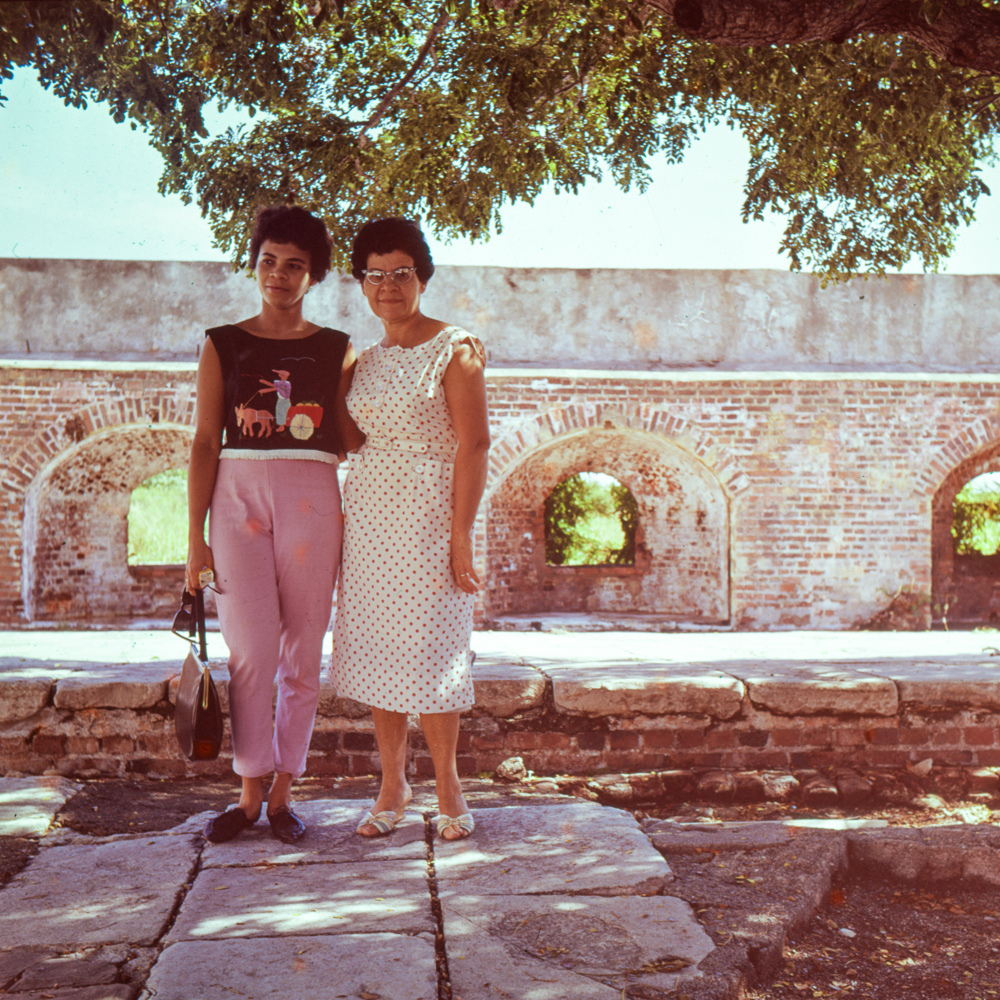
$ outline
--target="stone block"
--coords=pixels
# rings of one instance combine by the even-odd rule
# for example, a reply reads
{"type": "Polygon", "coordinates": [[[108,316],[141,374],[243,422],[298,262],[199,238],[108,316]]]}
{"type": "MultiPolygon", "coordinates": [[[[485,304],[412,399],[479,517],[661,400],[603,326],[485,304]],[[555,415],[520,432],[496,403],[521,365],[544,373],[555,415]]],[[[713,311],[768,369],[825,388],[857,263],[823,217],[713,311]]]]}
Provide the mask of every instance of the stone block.
{"type": "Polygon", "coordinates": [[[784,716],[853,714],[859,715],[892,716],[897,712],[899,703],[896,686],[891,680],[855,669],[852,665],[832,663],[813,664],[806,666],[790,661],[772,661],[764,665],[760,663],[747,664],[744,671],[737,670],[744,678],[750,700],[756,706],[784,716]]]}
{"type": "Polygon", "coordinates": [[[354,935],[326,935],[177,942],[164,950],[155,964],[146,983],[147,994],[159,1000],[230,1000],[234,997],[251,997],[255,1000],[315,1000],[318,996],[377,997],[381,1000],[430,1000],[438,995],[434,942],[430,935],[415,937],[399,934],[377,933],[354,935]]]}
{"type": "Polygon", "coordinates": [[[50,992],[60,987],[81,987],[113,983],[118,977],[117,966],[109,962],[68,957],[53,957],[26,969],[16,985],[19,993],[34,990],[43,990],[50,992]]]}
{"type": "Polygon", "coordinates": [[[179,893],[193,872],[197,854],[195,839],[170,835],[98,844],[76,844],[47,848],[4,887],[4,906],[0,914],[0,936],[5,948],[48,947],[74,952],[88,946],[126,943],[152,946],[165,931],[179,893]]]}
{"type": "Polygon", "coordinates": [[[1000,663],[993,661],[971,662],[967,659],[943,658],[939,661],[893,662],[880,662],[875,669],[877,673],[893,681],[898,687],[900,701],[916,711],[927,710],[937,711],[947,707],[981,708],[1000,710],[1000,663]]]}
{"type": "Polygon", "coordinates": [[[538,670],[522,663],[487,655],[477,657],[472,669],[475,701],[475,707],[493,716],[505,718],[543,705],[547,678],[538,670]]]}
{"type": "Polygon", "coordinates": [[[314,934],[434,933],[435,923],[428,902],[427,865],[424,857],[348,864],[270,865],[263,871],[259,868],[204,868],[186,897],[179,916],[165,939],[168,945],[184,940],[268,938],[314,934]]]}
{"type": "Polygon", "coordinates": [[[0,662],[0,723],[10,723],[30,718],[40,711],[48,703],[54,680],[50,677],[27,676],[17,673],[5,672],[5,665],[10,661],[3,658],[0,662]]]}
{"type": "Polygon", "coordinates": [[[475,810],[476,829],[468,839],[448,842],[435,841],[435,864],[440,895],[581,894],[592,896],[614,896],[659,893],[674,880],[665,860],[654,850],[631,815],[618,810],[584,802],[554,806],[526,806],[475,810]]]}
{"type": "Polygon", "coordinates": [[[680,985],[700,977],[697,966],[713,949],[713,943],[697,920],[688,902],[663,896],[610,898],[553,895],[504,897],[463,894],[441,900],[452,990],[464,1000],[494,1000],[497,996],[522,997],[538,1000],[619,1000],[626,981],[636,996],[673,996],[680,985]]]}
{"type": "Polygon", "coordinates": [[[1000,832],[993,826],[932,827],[917,829],[888,829],[875,834],[863,831],[852,832],[848,839],[851,862],[885,872],[896,878],[922,884],[966,882],[994,887],[1000,886],[1000,832]]]}
{"type": "Polygon", "coordinates": [[[781,823],[776,821],[725,823],[679,823],[673,820],[660,820],[646,825],[643,830],[658,850],[666,854],[696,854],[704,852],[745,851],[759,850],[786,844],[792,836],[790,830],[781,823]]]}
{"type": "Polygon", "coordinates": [[[335,688],[328,676],[324,676],[321,684],[317,712],[318,718],[337,718],[360,719],[370,715],[370,708],[351,699],[338,697],[335,688]]]}
{"type": "Polygon", "coordinates": [[[134,1000],[138,995],[140,987],[134,984],[114,983],[107,984],[42,990],[11,994],[17,1000],[134,1000]]]}
{"type": "Polygon", "coordinates": [[[104,666],[91,664],[85,671],[72,673],[57,680],[54,702],[56,707],[76,711],[95,708],[128,709],[150,708],[166,698],[169,678],[178,670],[176,663],[164,662],[160,663],[140,663],[104,666]]]}
{"type": "Polygon", "coordinates": [[[703,665],[692,666],[666,662],[647,662],[631,659],[592,660],[577,661],[573,666],[545,665],[544,670],[552,678],[554,703],[558,710],[575,714],[603,716],[656,715],[701,715],[721,719],[731,718],[739,712],[744,692],[743,683],[735,677],[703,665]]]}
{"type": "Polygon", "coordinates": [[[55,815],[72,796],[79,790],[80,786],[59,777],[33,777],[29,778],[0,778],[0,836],[40,836],[47,831],[55,815]]]}

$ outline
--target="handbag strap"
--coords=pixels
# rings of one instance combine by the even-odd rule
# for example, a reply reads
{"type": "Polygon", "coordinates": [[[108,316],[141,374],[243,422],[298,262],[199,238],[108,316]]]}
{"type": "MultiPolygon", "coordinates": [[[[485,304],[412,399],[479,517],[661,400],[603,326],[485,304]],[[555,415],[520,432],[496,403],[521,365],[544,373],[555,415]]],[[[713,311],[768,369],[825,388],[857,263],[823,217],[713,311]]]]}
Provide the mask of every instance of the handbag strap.
{"type": "Polygon", "coordinates": [[[200,658],[203,663],[207,663],[207,647],[204,602],[204,593],[202,589],[196,589],[194,596],[195,613],[194,617],[199,641],[199,652],[200,658]]]}

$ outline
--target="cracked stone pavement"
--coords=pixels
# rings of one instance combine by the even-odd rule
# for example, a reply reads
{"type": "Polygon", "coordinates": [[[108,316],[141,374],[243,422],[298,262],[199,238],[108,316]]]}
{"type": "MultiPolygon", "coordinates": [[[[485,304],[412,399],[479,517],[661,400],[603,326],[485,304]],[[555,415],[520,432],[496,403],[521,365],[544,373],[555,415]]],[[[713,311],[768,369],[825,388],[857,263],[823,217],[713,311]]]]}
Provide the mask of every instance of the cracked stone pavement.
{"type": "MultiPolygon", "coordinates": [[[[137,996],[171,1000],[374,998],[381,1000],[436,1000],[448,976],[452,995],[463,1000],[619,998],[628,984],[647,986],[651,997],[701,976],[698,965],[714,948],[688,902],[669,895],[673,878],[668,863],[629,813],[585,802],[476,810],[477,828],[470,840],[450,843],[429,837],[430,825],[420,813],[410,813],[393,836],[370,841],[354,834],[362,804],[355,800],[312,800],[296,806],[309,828],[308,838],[293,846],[273,840],[265,822],[228,844],[207,844],[200,834],[207,813],[163,833],[92,838],[55,827],[42,837],[39,853],[0,892],[0,985],[20,1000],[132,1000],[137,996]]],[[[0,828],[38,828],[75,789],[70,782],[47,779],[10,779],[0,782],[0,828]]]]}
{"type": "Polygon", "coordinates": [[[315,1000],[619,1000],[623,997],[682,1000],[734,1000],[749,983],[772,978],[787,937],[802,930],[825,900],[832,878],[851,860],[915,882],[963,879],[1000,886],[1000,832],[994,827],[883,830],[884,821],[849,820],[695,824],[651,820],[641,826],[629,812],[576,800],[474,809],[478,828],[468,840],[448,843],[430,836],[429,816],[412,810],[393,836],[367,841],[353,832],[365,803],[356,799],[314,799],[296,804],[310,834],[296,846],[275,841],[265,822],[228,844],[208,845],[201,835],[207,812],[161,833],[90,837],[52,824],[55,814],[79,787],[63,778],[0,778],[0,836],[38,838],[39,850],[26,867],[0,890],[0,993],[21,1000],[315,1000]]]}

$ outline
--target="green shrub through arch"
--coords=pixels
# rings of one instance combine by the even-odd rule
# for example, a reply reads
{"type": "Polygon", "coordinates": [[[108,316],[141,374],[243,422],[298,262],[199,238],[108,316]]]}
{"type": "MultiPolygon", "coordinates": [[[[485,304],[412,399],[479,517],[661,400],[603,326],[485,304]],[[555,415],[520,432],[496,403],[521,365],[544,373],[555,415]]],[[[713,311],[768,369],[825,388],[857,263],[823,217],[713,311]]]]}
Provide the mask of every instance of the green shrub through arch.
{"type": "Polygon", "coordinates": [[[636,532],[638,524],[638,507],[629,488],[613,477],[604,473],[582,472],[568,477],[556,486],[545,501],[546,562],[550,565],[572,566],[589,565],[631,566],[635,564],[636,532]]]}
{"type": "Polygon", "coordinates": [[[953,509],[954,513],[951,531],[956,554],[963,555],[977,553],[988,556],[996,554],[1000,547],[1000,473],[992,472],[980,475],[967,482],[955,499],[953,509]]]}
{"type": "Polygon", "coordinates": [[[132,491],[127,520],[128,521],[127,565],[143,565],[184,564],[187,557],[187,473],[185,469],[177,468],[164,471],[147,479],[132,491]]]}

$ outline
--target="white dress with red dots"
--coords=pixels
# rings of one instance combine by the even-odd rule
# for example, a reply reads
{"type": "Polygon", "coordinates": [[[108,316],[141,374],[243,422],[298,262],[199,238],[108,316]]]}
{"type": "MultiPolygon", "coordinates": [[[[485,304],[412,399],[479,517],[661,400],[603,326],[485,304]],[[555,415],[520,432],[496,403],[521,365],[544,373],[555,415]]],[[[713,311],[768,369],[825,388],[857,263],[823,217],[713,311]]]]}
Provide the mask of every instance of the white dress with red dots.
{"type": "Polygon", "coordinates": [[[448,326],[429,341],[412,348],[377,344],[361,353],[347,401],[350,414],[367,437],[365,445],[351,456],[344,493],[345,529],[333,648],[332,676],[338,695],[387,710],[411,713],[445,713],[473,707],[470,646],[474,598],[455,586],[450,567],[450,545],[453,509],[454,458],[458,442],[445,398],[442,378],[458,344],[469,343],[483,356],[482,344],[462,329],[448,326]]]}

